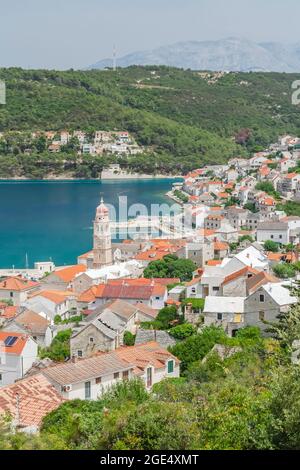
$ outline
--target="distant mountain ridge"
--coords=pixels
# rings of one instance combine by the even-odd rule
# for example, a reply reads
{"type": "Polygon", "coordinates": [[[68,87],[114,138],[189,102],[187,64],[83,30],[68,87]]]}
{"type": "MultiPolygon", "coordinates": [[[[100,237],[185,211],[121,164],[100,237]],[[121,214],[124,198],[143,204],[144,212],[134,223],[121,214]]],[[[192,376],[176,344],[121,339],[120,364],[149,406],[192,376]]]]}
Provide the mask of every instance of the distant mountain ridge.
{"type": "MultiPolygon", "coordinates": [[[[133,65],[163,65],[196,70],[227,71],[236,71],[245,72],[252,71],[275,72],[285,72],[289,73],[300,72],[300,43],[288,45],[272,42],[257,43],[246,39],[234,38],[228,38],[223,40],[209,41],[194,41],[180,42],[172,45],[164,46],[151,50],[133,52],[117,59],[117,63],[118,67],[127,67],[133,65]]],[[[108,67],[112,67],[112,59],[103,59],[88,67],[88,69],[104,69],[108,67]]]]}

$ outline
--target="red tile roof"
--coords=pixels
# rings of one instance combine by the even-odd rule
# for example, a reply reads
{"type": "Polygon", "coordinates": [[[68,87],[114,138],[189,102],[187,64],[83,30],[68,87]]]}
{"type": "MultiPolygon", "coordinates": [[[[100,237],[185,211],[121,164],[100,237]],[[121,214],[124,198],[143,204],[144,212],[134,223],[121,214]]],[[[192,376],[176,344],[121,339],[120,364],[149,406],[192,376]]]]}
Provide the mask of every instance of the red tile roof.
{"type": "Polygon", "coordinates": [[[76,298],[77,294],[72,291],[67,291],[47,290],[43,290],[36,293],[29,298],[40,297],[38,296],[43,297],[58,305],[65,302],[66,300],[75,296],[76,298]]]}
{"type": "Polygon", "coordinates": [[[42,374],[38,374],[19,381],[12,385],[6,387],[0,388],[0,414],[7,414],[11,415],[16,424],[22,427],[27,427],[32,426],[39,427],[44,417],[52,411],[59,407],[64,401],[63,399],[48,380],[42,374]],[[18,403],[18,411],[17,408],[17,401],[18,403]]]}
{"type": "Polygon", "coordinates": [[[222,264],[222,261],[220,260],[210,260],[206,263],[208,267],[209,266],[218,266],[222,264]]]}
{"type": "Polygon", "coordinates": [[[177,358],[165,349],[161,348],[157,342],[154,341],[147,343],[130,347],[122,347],[114,351],[117,356],[122,360],[130,363],[135,365],[134,374],[141,375],[149,364],[153,365],[155,369],[159,369],[164,368],[167,360],[169,359],[173,359],[177,365],[181,362],[177,358]]]}
{"type": "Polygon", "coordinates": [[[229,275],[226,277],[225,278],[222,284],[222,285],[226,285],[228,283],[233,281],[234,280],[239,278],[240,277],[244,277],[250,275],[254,275],[258,274],[259,271],[250,267],[246,266],[246,267],[229,275]]]}
{"type": "Polygon", "coordinates": [[[218,241],[214,243],[214,251],[222,251],[229,250],[229,244],[225,242],[218,242],[218,241]]]}
{"type": "Polygon", "coordinates": [[[70,282],[74,279],[76,275],[86,271],[86,266],[79,264],[81,265],[76,265],[60,269],[54,271],[54,274],[58,277],[64,282],[70,282]]]}
{"type": "Polygon", "coordinates": [[[23,291],[31,289],[39,286],[39,284],[40,283],[18,277],[9,277],[0,282],[0,290],[21,291],[23,291]]]}
{"type": "Polygon", "coordinates": [[[0,318],[10,319],[15,317],[17,313],[18,309],[18,307],[16,306],[6,306],[3,308],[0,307],[0,318]]]}

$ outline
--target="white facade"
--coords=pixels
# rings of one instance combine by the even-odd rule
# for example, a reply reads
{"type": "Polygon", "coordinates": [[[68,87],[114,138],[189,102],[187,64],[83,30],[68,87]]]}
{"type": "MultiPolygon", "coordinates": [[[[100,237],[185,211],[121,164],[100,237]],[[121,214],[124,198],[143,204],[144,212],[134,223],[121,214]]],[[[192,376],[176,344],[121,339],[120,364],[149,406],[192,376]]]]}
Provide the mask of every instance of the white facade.
{"type": "Polygon", "coordinates": [[[261,243],[269,240],[282,244],[288,244],[290,239],[289,235],[290,231],[288,227],[285,229],[272,229],[271,224],[269,228],[260,229],[258,226],[257,233],[257,241],[261,243]]]}
{"type": "MultiPolygon", "coordinates": [[[[20,354],[8,353],[3,351],[3,347],[0,346],[0,386],[6,386],[12,384],[17,380],[23,378],[26,373],[32,366],[32,365],[36,360],[38,356],[38,345],[32,338],[28,337],[25,346],[20,354]]],[[[11,335],[13,336],[13,332],[11,335]]]]}

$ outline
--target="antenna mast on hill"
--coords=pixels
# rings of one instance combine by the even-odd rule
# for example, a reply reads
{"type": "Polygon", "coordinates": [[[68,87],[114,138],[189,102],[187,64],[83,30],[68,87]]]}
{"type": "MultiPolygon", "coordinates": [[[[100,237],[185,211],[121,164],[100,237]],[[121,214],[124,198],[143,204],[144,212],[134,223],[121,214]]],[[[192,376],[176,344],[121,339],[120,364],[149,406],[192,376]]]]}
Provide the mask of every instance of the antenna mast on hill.
{"type": "Polygon", "coordinates": [[[117,67],[116,49],[116,45],[114,43],[113,50],[113,71],[116,71],[117,67]]]}

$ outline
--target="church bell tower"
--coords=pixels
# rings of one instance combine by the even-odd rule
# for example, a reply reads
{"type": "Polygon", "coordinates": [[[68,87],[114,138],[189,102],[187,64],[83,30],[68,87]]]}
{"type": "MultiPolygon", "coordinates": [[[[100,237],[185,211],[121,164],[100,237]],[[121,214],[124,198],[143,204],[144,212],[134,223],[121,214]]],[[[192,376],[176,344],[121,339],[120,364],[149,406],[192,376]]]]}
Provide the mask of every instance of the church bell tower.
{"type": "Polygon", "coordinates": [[[101,198],[101,202],[96,211],[96,216],[94,222],[93,247],[93,269],[99,269],[103,267],[108,266],[113,264],[112,257],[112,251],[111,236],[110,225],[109,212],[108,208],[104,205],[103,198],[101,198]]]}

